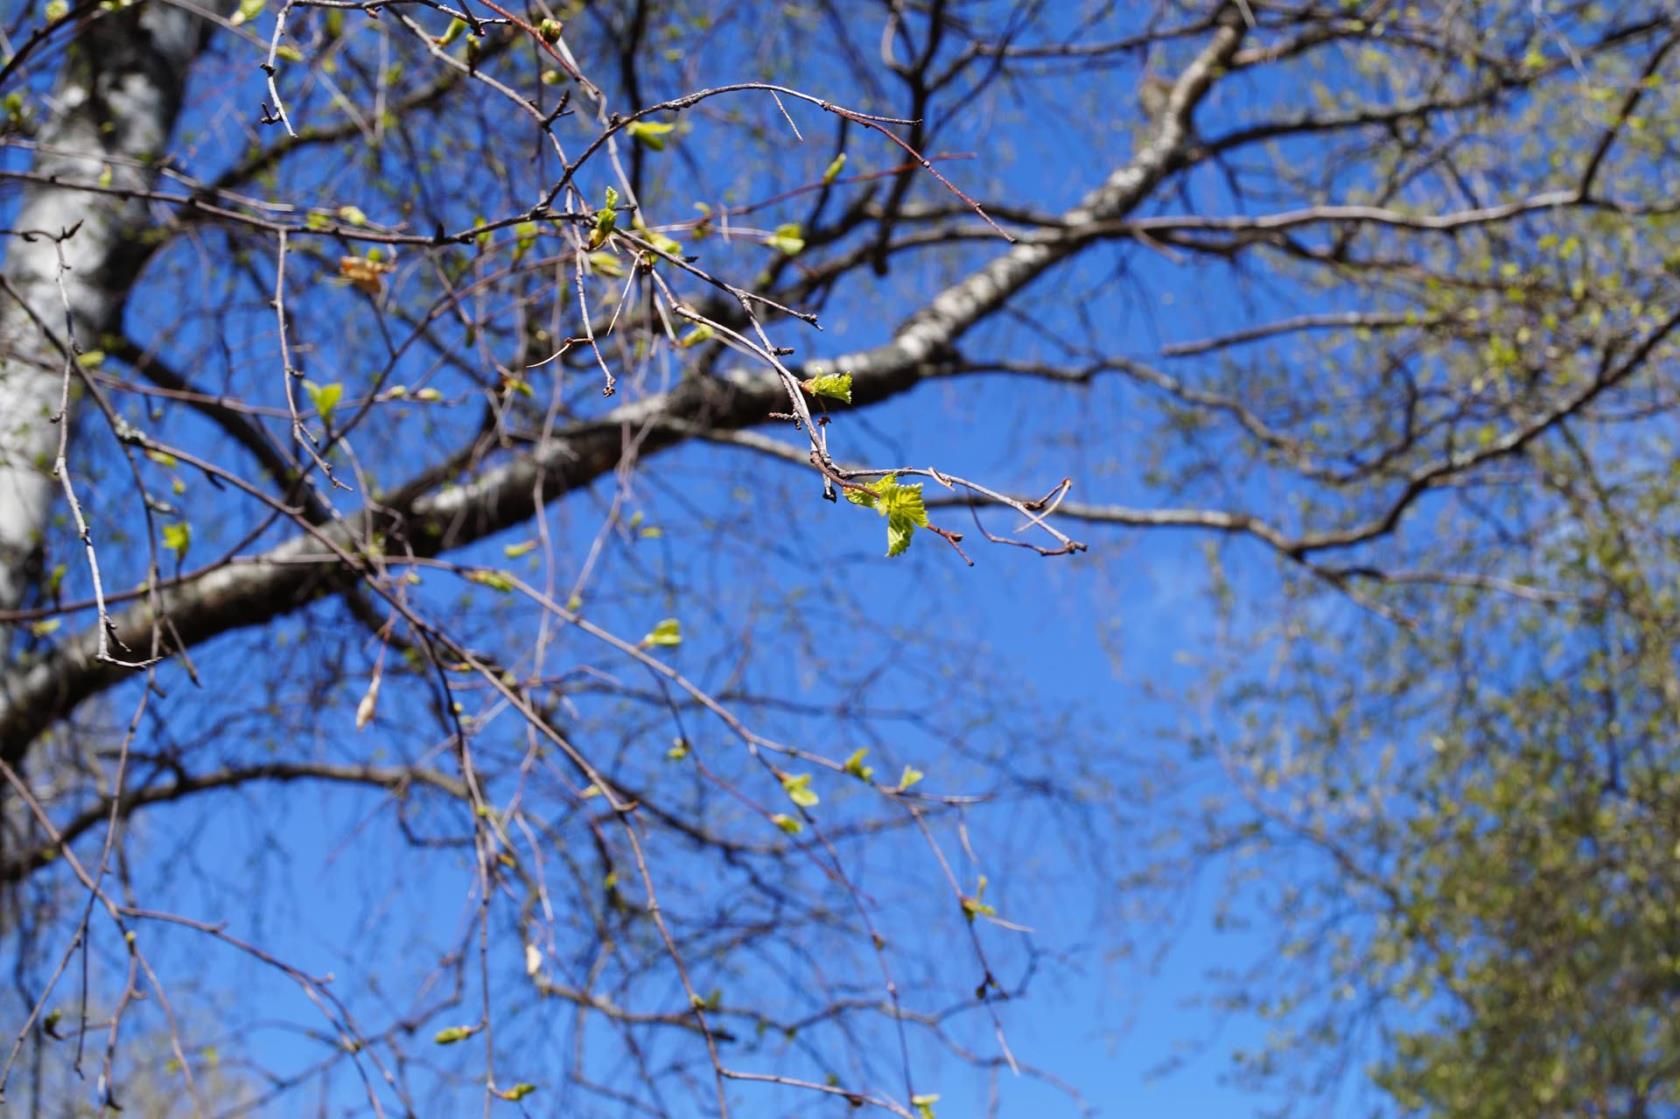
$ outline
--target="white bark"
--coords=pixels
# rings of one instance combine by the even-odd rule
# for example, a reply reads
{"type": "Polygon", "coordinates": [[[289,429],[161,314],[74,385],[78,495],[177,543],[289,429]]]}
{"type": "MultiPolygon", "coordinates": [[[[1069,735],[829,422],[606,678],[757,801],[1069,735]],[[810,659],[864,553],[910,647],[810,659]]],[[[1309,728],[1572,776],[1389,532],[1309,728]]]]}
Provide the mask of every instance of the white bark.
{"type": "MultiPolygon", "coordinates": [[[[24,192],[0,271],[11,292],[0,290],[0,609],[15,609],[28,589],[57,487],[50,473],[59,437],[58,414],[71,332],[76,346],[97,350],[100,336],[119,327],[126,295],[148,253],[136,239],[146,220],[146,203],[117,194],[88,192],[49,183],[31,183],[24,192]],[[60,291],[59,239],[66,266],[60,291]]],[[[115,15],[99,15],[77,31],[63,72],[42,117],[33,172],[64,184],[101,184],[119,190],[142,190],[150,186],[179,112],[188,66],[201,41],[200,21],[177,8],[154,2],[115,15]]],[[[0,658],[7,647],[5,626],[0,628],[0,658]]]]}

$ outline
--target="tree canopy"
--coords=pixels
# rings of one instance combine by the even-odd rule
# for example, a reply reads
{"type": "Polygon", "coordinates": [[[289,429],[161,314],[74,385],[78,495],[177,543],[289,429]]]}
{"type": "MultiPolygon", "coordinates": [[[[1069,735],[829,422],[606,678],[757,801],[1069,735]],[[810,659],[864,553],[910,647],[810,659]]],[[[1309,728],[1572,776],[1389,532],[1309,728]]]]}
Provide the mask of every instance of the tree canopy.
{"type": "Polygon", "coordinates": [[[1667,2],[1296,0],[727,0],[13,0],[0,17],[0,935],[12,953],[0,1097],[26,1114],[691,1115],[1008,1112],[1018,1083],[1046,1085],[1071,1112],[1102,1107],[1107,1089],[1010,1040],[1050,984],[1168,946],[1187,912],[1244,945],[1205,970],[1210,1019],[1264,1023],[1230,1074],[1285,1110],[1466,1117],[1680,1116],[1680,663],[1676,336],[1680,321],[1675,7],[1667,2]]]}

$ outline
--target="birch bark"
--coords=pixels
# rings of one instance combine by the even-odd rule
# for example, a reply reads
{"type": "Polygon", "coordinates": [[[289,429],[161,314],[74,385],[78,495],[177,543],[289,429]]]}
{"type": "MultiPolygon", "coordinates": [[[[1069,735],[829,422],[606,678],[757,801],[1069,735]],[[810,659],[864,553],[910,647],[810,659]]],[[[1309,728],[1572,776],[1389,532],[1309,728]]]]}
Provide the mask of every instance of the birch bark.
{"type": "MultiPolygon", "coordinates": [[[[64,69],[46,105],[34,143],[33,180],[25,189],[4,247],[0,294],[0,609],[17,608],[38,572],[40,549],[58,485],[50,473],[59,437],[57,416],[72,348],[97,349],[100,336],[119,327],[127,295],[149,253],[140,235],[147,221],[147,202],[131,193],[153,185],[181,106],[189,65],[203,41],[201,22],[180,8],[153,2],[98,17],[77,32],[64,69]],[[70,184],[103,184],[104,190],[65,189],[70,184]]],[[[0,660],[9,646],[9,628],[0,627],[0,660]]]]}

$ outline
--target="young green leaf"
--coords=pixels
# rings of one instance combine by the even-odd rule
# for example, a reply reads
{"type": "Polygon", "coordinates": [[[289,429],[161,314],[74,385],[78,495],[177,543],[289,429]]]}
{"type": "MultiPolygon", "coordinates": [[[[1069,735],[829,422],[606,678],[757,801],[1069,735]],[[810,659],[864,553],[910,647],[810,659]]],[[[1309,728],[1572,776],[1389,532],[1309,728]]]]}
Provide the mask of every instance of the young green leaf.
{"type": "Polygon", "coordinates": [[[785,775],[780,778],[785,793],[794,804],[804,808],[811,808],[820,803],[820,796],[810,788],[811,774],[801,774],[799,775],[785,775]]]}
{"type": "Polygon", "coordinates": [[[509,1088],[496,1093],[501,1099],[512,1102],[520,1100],[537,1090],[535,1085],[521,1082],[516,1084],[509,1088]]]}
{"type": "Polygon", "coordinates": [[[590,254],[587,259],[592,269],[599,274],[612,278],[622,278],[626,273],[624,265],[615,255],[606,251],[597,251],[590,254]]]}
{"type": "Polygon", "coordinates": [[[315,410],[324,421],[330,421],[333,411],[343,394],[343,385],[337,382],[320,385],[306,379],[303,383],[306,392],[315,410]]]}
{"type": "Polygon", "coordinates": [[[475,1025],[444,1028],[434,1035],[434,1042],[439,1045],[449,1045],[468,1039],[478,1032],[479,1027],[475,1025]]]}
{"type": "Polygon", "coordinates": [[[939,1101],[941,1095],[934,1093],[927,1094],[916,1094],[911,1097],[911,1103],[916,1109],[920,1119],[935,1119],[933,1104],[939,1101]]]}
{"type": "Polygon", "coordinates": [[[785,814],[777,813],[770,817],[771,821],[782,830],[791,835],[800,833],[803,829],[803,824],[798,818],[785,814]]]}
{"type": "Polygon", "coordinates": [[[839,177],[847,163],[847,153],[841,152],[828,164],[823,173],[821,182],[825,185],[831,184],[839,177]]]}
{"type": "Polygon", "coordinates": [[[667,257],[680,258],[684,252],[681,243],[657,231],[651,230],[646,230],[643,235],[653,248],[667,257]]]}
{"type": "Polygon", "coordinates": [[[452,19],[444,33],[433,40],[437,47],[446,47],[453,43],[467,27],[466,22],[457,16],[452,19]]]}
{"type": "Polygon", "coordinates": [[[499,571],[484,569],[468,571],[465,576],[468,581],[488,587],[501,593],[510,593],[516,588],[513,578],[507,574],[499,571]]]}
{"type": "Polygon", "coordinates": [[[691,348],[711,340],[715,335],[715,331],[711,325],[703,323],[695,326],[679,339],[678,345],[683,348],[691,348]]]}
{"type": "Polygon", "coordinates": [[[682,640],[680,622],[674,618],[668,618],[659,622],[641,641],[642,647],[674,647],[680,645],[682,640]]]}
{"type": "Polygon", "coordinates": [[[683,250],[681,244],[672,238],[647,226],[638,214],[633,217],[632,226],[642,238],[654,249],[668,257],[681,257],[683,250]]]}
{"type": "Polygon", "coordinates": [[[803,238],[801,226],[797,223],[787,223],[777,227],[764,241],[767,246],[780,251],[789,256],[795,256],[803,250],[806,243],[803,238]]]}
{"type": "Polygon", "coordinates": [[[625,130],[633,139],[654,151],[663,151],[667,143],[667,138],[674,130],[676,125],[668,123],[661,123],[645,120],[636,120],[627,125],[625,130]]]}
{"type": "Polygon", "coordinates": [[[975,895],[962,895],[961,904],[965,916],[970,922],[977,916],[996,916],[996,909],[982,900],[987,884],[987,879],[985,875],[980,875],[978,879],[975,895]]]}
{"type": "Polygon", "coordinates": [[[850,755],[846,760],[843,767],[845,772],[864,781],[871,780],[874,772],[873,768],[862,763],[868,752],[868,748],[859,748],[850,755]]]}
{"type": "Polygon", "coordinates": [[[923,779],[925,773],[909,765],[905,765],[897,788],[901,791],[907,790],[923,779]]]}
{"type": "Polygon", "coordinates": [[[606,188],[603,206],[597,211],[594,229],[591,235],[589,248],[595,249],[605,242],[616,227],[618,194],[615,189],[610,186],[606,188]]]}
{"type": "Polygon", "coordinates": [[[168,549],[175,553],[178,560],[184,557],[190,545],[191,539],[191,531],[190,524],[183,522],[165,524],[162,528],[163,542],[168,549]]]}
{"type": "Polygon", "coordinates": [[[514,225],[515,245],[512,259],[516,263],[524,257],[536,243],[540,230],[536,222],[522,222],[514,225]]]}
{"type": "Polygon", "coordinates": [[[859,488],[847,489],[846,496],[851,503],[872,508],[888,519],[888,557],[897,556],[907,550],[915,528],[928,526],[928,520],[921,484],[899,485],[895,475],[887,475],[876,481],[859,488]]]}
{"type": "Polygon", "coordinates": [[[915,525],[906,518],[895,515],[888,518],[888,549],[886,555],[890,558],[903,554],[908,549],[915,525]]]}
{"type": "Polygon", "coordinates": [[[536,550],[540,543],[540,540],[532,539],[519,543],[505,546],[503,550],[506,557],[511,558],[520,558],[536,550]]]}
{"type": "Polygon", "coordinates": [[[809,394],[839,400],[848,404],[852,404],[852,376],[849,372],[815,377],[802,381],[802,386],[809,394]]]}

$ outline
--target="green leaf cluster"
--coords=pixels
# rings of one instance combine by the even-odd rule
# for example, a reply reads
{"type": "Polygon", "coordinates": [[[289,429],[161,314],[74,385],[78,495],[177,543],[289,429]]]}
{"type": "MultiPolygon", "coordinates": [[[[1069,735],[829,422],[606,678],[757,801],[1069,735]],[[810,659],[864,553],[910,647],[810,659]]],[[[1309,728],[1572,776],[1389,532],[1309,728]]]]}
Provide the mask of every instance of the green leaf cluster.
{"type": "Polygon", "coordinates": [[[889,474],[874,482],[846,489],[846,497],[851,503],[872,508],[888,520],[888,557],[899,556],[908,549],[915,528],[928,526],[929,522],[924,501],[922,484],[902,485],[897,482],[896,475],[889,474]]]}

